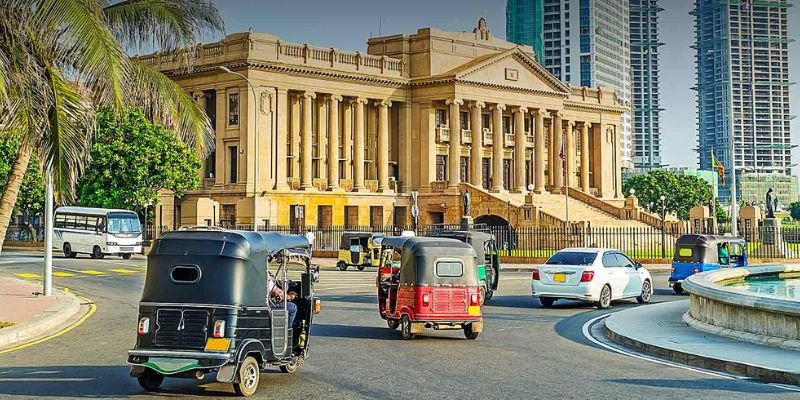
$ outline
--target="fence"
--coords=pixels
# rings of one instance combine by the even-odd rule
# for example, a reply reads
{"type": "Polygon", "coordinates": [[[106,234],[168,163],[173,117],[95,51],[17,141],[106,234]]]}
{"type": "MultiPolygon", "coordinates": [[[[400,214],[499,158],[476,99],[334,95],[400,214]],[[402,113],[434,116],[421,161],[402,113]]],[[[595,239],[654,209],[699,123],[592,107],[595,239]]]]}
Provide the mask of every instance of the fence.
{"type": "Polygon", "coordinates": [[[8,227],[5,237],[5,241],[10,242],[42,242],[44,239],[44,228],[37,225],[13,225],[8,227]]]}

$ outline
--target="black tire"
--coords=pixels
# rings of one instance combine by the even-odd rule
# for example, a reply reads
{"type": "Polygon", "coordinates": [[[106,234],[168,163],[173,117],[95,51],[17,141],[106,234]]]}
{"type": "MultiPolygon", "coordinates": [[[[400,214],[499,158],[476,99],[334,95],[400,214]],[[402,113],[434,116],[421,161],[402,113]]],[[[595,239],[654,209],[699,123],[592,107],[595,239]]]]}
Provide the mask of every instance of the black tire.
{"type": "Polygon", "coordinates": [[[237,382],[232,385],[237,395],[245,397],[249,397],[255,394],[258,387],[260,376],[260,369],[257,360],[251,356],[247,356],[240,366],[237,375],[237,382]]]}
{"type": "Polygon", "coordinates": [[[91,254],[91,258],[94,259],[102,259],[104,258],[104,254],[99,246],[94,246],[94,247],[91,254]]]}
{"type": "Polygon", "coordinates": [[[646,279],[642,286],[642,292],[640,296],[636,297],[637,302],[640,304],[645,304],[650,303],[653,293],[653,288],[651,282],[646,279]]]}
{"type": "Polygon", "coordinates": [[[141,376],[137,377],[138,382],[141,387],[147,391],[152,392],[157,391],[164,380],[164,375],[161,374],[147,367],[144,372],[141,376]]]}
{"type": "Polygon", "coordinates": [[[402,339],[406,340],[410,340],[415,338],[417,334],[411,333],[411,323],[410,318],[406,315],[402,315],[400,323],[401,331],[401,335],[402,339]]]}
{"type": "Polygon", "coordinates": [[[480,306],[482,306],[485,304],[486,300],[486,290],[485,286],[480,286],[480,306]]]}
{"type": "Polygon", "coordinates": [[[365,270],[365,266],[359,266],[356,268],[360,271],[364,271],[365,270]]]}
{"type": "Polygon", "coordinates": [[[132,255],[132,253],[124,253],[120,256],[124,259],[127,260],[131,259],[132,255]]]}
{"type": "Polygon", "coordinates": [[[65,258],[75,258],[77,254],[71,250],[71,245],[68,243],[64,243],[63,247],[63,251],[65,258]]]}
{"type": "Polygon", "coordinates": [[[539,300],[542,306],[546,308],[551,308],[556,300],[555,298],[544,297],[540,297],[539,300]]]}
{"type": "Polygon", "coordinates": [[[489,291],[486,292],[486,297],[484,303],[488,302],[492,299],[494,291],[489,290],[489,291]]]}
{"type": "Polygon", "coordinates": [[[341,271],[346,271],[348,266],[347,265],[347,264],[342,261],[339,261],[337,264],[337,269],[339,269],[341,271]]]}
{"type": "Polygon", "coordinates": [[[605,285],[601,290],[600,299],[597,304],[599,309],[607,309],[611,304],[611,289],[609,285],[605,285]]]}
{"type": "Polygon", "coordinates": [[[474,332],[472,329],[472,324],[466,324],[464,327],[464,332],[465,338],[469,340],[473,340],[477,339],[480,335],[480,332],[474,332]]]}
{"type": "Polygon", "coordinates": [[[394,330],[398,328],[401,322],[396,319],[387,319],[387,324],[390,329],[394,330]]]}
{"type": "Polygon", "coordinates": [[[283,373],[291,374],[295,372],[298,368],[300,364],[299,361],[298,357],[294,356],[293,356],[290,363],[285,365],[280,365],[279,368],[283,373]]]}
{"type": "Polygon", "coordinates": [[[684,290],[681,284],[682,283],[674,283],[672,287],[673,291],[678,295],[683,294],[684,290]]]}

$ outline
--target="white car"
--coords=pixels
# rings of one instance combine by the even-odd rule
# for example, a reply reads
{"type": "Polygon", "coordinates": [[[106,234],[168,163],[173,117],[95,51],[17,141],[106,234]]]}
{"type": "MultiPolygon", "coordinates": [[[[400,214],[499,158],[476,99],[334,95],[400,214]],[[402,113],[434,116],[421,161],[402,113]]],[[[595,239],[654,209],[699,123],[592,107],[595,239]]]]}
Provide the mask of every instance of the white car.
{"type": "Polygon", "coordinates": [[[532,274],[532,296],[538,299],[544,307],[550,307],[558,299],[577,300],[596,303],[599,308],[608,308],[613,300],[635,298],[640,303],[650,303],[653,292],[653,282],[649,271],[619,250],[600,248],[568,248],[559,251],[548,259],[546,263],[535,268],[532,274]]]}

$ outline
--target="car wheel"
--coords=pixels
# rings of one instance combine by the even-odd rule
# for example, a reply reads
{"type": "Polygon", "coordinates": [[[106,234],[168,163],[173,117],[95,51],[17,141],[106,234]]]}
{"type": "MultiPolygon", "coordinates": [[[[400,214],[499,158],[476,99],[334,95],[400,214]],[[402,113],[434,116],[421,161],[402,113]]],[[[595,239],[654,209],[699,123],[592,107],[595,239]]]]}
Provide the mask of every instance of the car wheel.
{"type": "Polygon", "coordinates": [[[400,322],[396,319],[387,319],[387,324],[390,329],[394,330],[398,328],[400,324],[400,322]]]}
{"type": "Polygon", "coordinates": [[[255,393],[258,387],[260,376],[260,368],[255,358],[248,356],[239,367],[238,378],[238,383],[234,383],[233,387],[237,395],[245,397],[250,397],[255,393]]]}
{"type": "Polygon", "coordinates": [[[339,261],[337,264],[337,268],[341,271],[346,271],[347,269],[347,264],[342,261],[339,261]]]}
{"type": "Polygon", "coordinates": [[[401,335],[402,339],[406,340],[410,340],[415,338],[416,334],[411,332],[411,323],[410,319],[407,315],[403,315],[401,319],[401,335]]]}
{"type": "Polygon", "coordinates": [[[486,290],[485,286],[481,286],[480,289],[480,304],[482,307],[485,303],[487,299],[486,298],[486,290]]]}
{"type": "Polygon", "coordinates": [[[551,308],[556,300],[557,299],[552,298],[544,297],[540,297],[539,300],[542,306],[546,308],[551,308]]]}
{"type": "Polygon", "coordinates": [[[132,253],[124,253],[120,256],[125,260],[127,260],[131,259],[132,255],[132,253]]]}
{"type": "Polygon", "coordinates": [[[98,246],[94,246],[93,250],[91,254],[91,258],[96,259],[103,259],[104,257],[104,255],[101,248],[98,246]]]}
{"type": "Polygon", "coordinates": [[[637,302],[643,304],[650,303],[653,293],[653,288],[651,283],[649,280],[645,280],[642,286],[642,291],[641,295],[636,298],[637,302]]]}
{"type": "Polygon", "coordinates": [[[472,328],[472,324],[466,324],[464,327],[464,332],[465,338],[469,340],[473,340],[477,339],[480,335],[480,332],[474,332],[472,328]]]}
{"type": "Polygon", "coordinates": [[[143,374],[137,378],[139,385],[144,389],[151,392],[157,391],[164,380],[164,375],[161,374],[149,368],[146,368],[143,374]]]}
{"type": "Polygon", "coordinates": [[[300,364],[299,362],[299,358],[297,356],[293,356],[290,362],[287,364],[279,366],[279,368],[282,372],[290,374],[294,373],[298,368],[300,364]]]}
{"type": "Polygon", "coordinates": [[[672,288],[675,293],[679,295],[683,293],[684,291],[681,284],[679,283],[675,283],[672,288]]]}
{"type": "Polygon", "coordinates": [[[611,289],[609,285],[605,285],[601,290],[600,296],[600,300],[598,302],[598,309],[605,309],[609,307],[611,303],[611,289]]]}
{"type": "Polygon", "coordinates": [[[77,254],[73,252],[72,253],[71,246],[69,243],[65,243],[63,247],[63,251],[65,258],[74,258],[77,254]]]}

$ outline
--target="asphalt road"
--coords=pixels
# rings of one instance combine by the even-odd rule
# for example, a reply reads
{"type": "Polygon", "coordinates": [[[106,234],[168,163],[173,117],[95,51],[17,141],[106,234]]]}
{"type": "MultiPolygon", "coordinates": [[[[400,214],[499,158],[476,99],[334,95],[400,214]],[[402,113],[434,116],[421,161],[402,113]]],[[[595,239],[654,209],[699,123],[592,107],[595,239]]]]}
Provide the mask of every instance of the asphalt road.
{"type": "MultiPolygon", "coordinates": [[[[785,388],[715,376],[617,354],[597,346],[582,335],[583,324],[599,315],[639,305],[628,301],[616,303],[608,312],[577,303],[559,301],[553,309],[543,309],[530,296],[529,273],[505,273],[502,278],[500,290],[484,309],[486,331],[477,341],[465,341],[461,332],[432,332],[412,341],[401,341],[398,332],[389,330],[377,314],[374,290],[374,271],[323,271],[318,289],[324,307],[312,330],[310,358],[293,376],[274,369],[264,374],[256,397],[338,399],[383,398],[419,399],[428,398],[612,399],[675,398],[712,399],[797,399],[798,393],[785,388]]],[[[33,398],[109,397],[114,398],[149,397],[127,373],[126,352],[134,343],[138,301],[144,280],[145,258],[139,256],[127,261],[116,258],[101,260],[56,258],[55,283],[94,300],[98,311],[84,323],[68,333],[35,346],[0,355],[0,397],[33,398]]],[[[208,379],[200,384],[192,380],[166,379],[160,397],[196,396],[225,397],[233,395],[232,387],[208,379]]],[[[0,274],[35,279],[41,268],[40,256],[6,251],[0,258],[0,274]]],[[[656,302],[678,300],[666,286],[666,276],[660,274],[656,277],[656,302]]]]}

